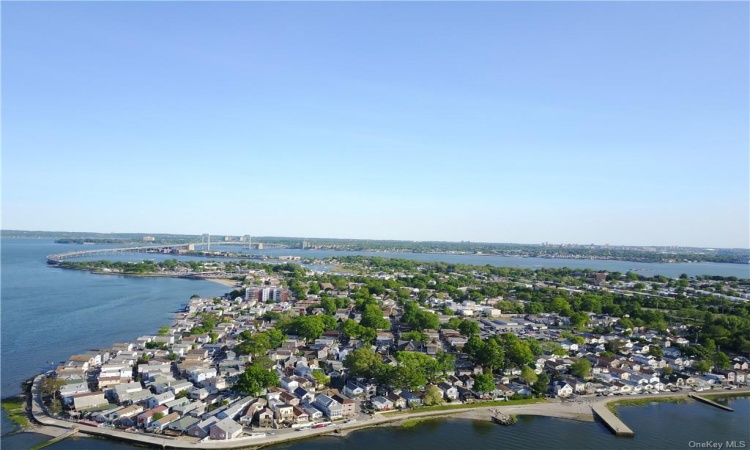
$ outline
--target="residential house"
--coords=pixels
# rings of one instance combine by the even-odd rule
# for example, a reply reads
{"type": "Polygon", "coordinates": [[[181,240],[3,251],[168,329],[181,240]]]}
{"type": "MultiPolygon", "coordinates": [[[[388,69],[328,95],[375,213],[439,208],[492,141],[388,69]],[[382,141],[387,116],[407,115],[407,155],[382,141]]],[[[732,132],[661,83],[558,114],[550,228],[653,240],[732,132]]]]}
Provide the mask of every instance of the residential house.
{"type": "Polygon", "coordinates": [[[149,408],[153,408],[159,405],[162,405],[170,401],[175,400],[175,395],[170,390],[161,394],[155,395],[148,399],[147,404],[149,408]]]}
{"type": "Polygon", "coordinates": [[[406,400],[406,402],[409,407],[418,407],[423,406],[423,394],[419,393],[407,391],[403,391],[399,394],[406,400]]]}
{"type": "Polygon", "coordinates": [[[299,387],[299,382],[296,380],[290,377],[281,377],[280,380],[280,386],[284,389],[290,392],[292,392],[299,387]]]}
{"type": "Polygon", "coordinates": [[[95,392],[76,394],[72,396],[74,410],[75,409],[79,411],[83,409],[92,408],[108,404],[108,402],[105,398],[104,392],[100,391],[95,392]]]}
{"type": "Polygon", "coordinates": [[[351,417],[356,416],[357,412],[356,402],[352,399],[348,397],[341,394],[336,394],[332,396],[332,399],[336,401],[342,405],[342,413],[343,417],[351,417]]]}
{"type": "Polygon", "coordinates": [[[274,422],[274,416],[273,412],[268,408],[264,408],[258,412],[258,423],[260,427],[272,427],[274,422]]]}
{"type": "Polygon", "coordinates": [[[338,419],[343,417],[343,409],[342,405],[330,397],[324,394],[319,394],[315,399],[313,406],[321,410],[326,416],[332,420],[338,419]]]}
{"type": "Polygon", "coordinates": [[[136,419],[136,422],[138,426],[144,427],[148,426],[151,422],[153,416],[157,413],[161,413],[163,414],[167,412],[167,408],[164,406],[158,406],[158,407],[150,409],[138,415],[136,419]]]}
{"type": "Polygon", "coordinates": [[[228,417],[210,426],[209,433],[211,440],[225,440],[234,439],[242,435],[243,427],[232,419],[228,417]]]}
{"type": "Polygon", "coordinates": [[[352,397],[360,397],[364,396],[366,392],[366,388],[358,382],[352,380],[348,380],[345,385],[343,389],[344,396],[352,397]]]}
{"type": "Polygon", "coordinates": [[[150,423],[148,426],[150,429],[159,430],[164,430],[168,424],[179,419],[180,417],[178,413],[170,413],[159,419],[150,423]]]}
{"type": "Polygon", "coordinates": [[[553,387],[555,395],[563,398],[568,397],[573,394],[573,388],[567,382],[563,381],[558,381],[553,383],[553,387]]]}
{"type": "Polygon", "coordinates": [[[200,422],[200,418],[191,416],[184,416],[178,420],[171,422],[167,425],[167,429],[173,431],[173,432],[184,433],[191,427],[196,424],[200,422]]]}
{"type": "Polygon", "coordinates": [[[386,398],[381,396],[376,396],[371,401],[373,408],[379,411],[382,411],[394,409],[394,405],[392,401],[386,398]]]}
{"type": "Polygon", "coordinates": [[[406,408],[407,406],[407,402],[405,398],[398,394],[394,392],[391,392],[386,395],[387,399],[392,402],[392,403],[394,407],[399,409],[406,408]]]}
{"type": "Polygon", "coordinates": [[[230,405],[224,410],[216,415],[221,419],[227,418],[236,419],[249,404],[255,400],[253,397],[248,396],[240,399],[234,403],[230,405]]]}
{"type": "Polygon", "coordinates": [[[205,438],[209,436],[210,432],[210,427],[220,421],[217,417],[213,416],[195,424],[188,428],[187,433],[190,436],[200,438],[205,438]]]}
{"type": "Polygon", "coordinates": [[[294,423],[297,424],[301,424],[308,423],[309,421],[309,414],[302,408],[294,405],[293,409],[294,423]]]}
{"type": "Polygon", "coordinates": [[[316,421],[323,418],[323,412],[310,404],[304,404],[303,406],[302,404],[302,409],[307,413],[310,421],[316,421]]]}
{"type": "Polygon", "coordinates": [[[449,401],[453,401],[458,399],[458,390],[456,387],[444,382],[438,384],[438,387],[443,391],[445,399],[449,401]]]}

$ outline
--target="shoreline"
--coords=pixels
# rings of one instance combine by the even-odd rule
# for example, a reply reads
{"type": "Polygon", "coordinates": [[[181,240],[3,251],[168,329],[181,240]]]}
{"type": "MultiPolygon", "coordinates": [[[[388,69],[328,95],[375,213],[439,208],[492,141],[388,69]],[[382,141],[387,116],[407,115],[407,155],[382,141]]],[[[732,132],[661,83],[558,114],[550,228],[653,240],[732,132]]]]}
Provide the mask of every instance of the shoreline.
{"type": "MultiPolygon", "coordinates": [[[[385,426],[401,426],[404,422],[417,419],[426,420],[450,418],[491,422],[494,415],[498,412],[505,414],[520,416],[539,416],[587,422],[596,422],[592,405],[605,405],[621,402],[634,401],[645,404],[651,403],[651,399],[663,401],[686,401],[692,391],[673,393],[653,394],[632,398],[619,396],[607,397],[588,397],[573,401],[550,401],[543,399],[534,403],[499,405],[480,405],[433,411],[413,411],[403,412],[395,411],[375,414],[365,421],[345,423],[341,422],[319,429],[310,429],[297,432],[288,432],[262,437],[244,437],[226,441],[211,441],[201,442],[194,438],[173,438],[142,433],[136,434],[118,430],[79,427],[76,423],[50,418],[42,408],[38,387],[44,374],[40,374],[35,379],[31,388],[32,406],[30,413],[34,420],[42,425],[33,425],[17,432],[39,433],[53,437],[57,437],[78,427],[78,435],[98,437],[112,440],[129,442],[136,445],[144,445],[178,449],[214,449],[259,448],[323,436],[344,437],[356,431],[385,426]]],[[[750,396],[750,387],[729,392],[701,392],[702,396],[742,397],[750,396]]]]}
{"type": "Polygon", "coordinates": [[[187,274],[163,273],[130,273],[106,271],[92,269],[69,267],[63,267],[59,265],[54,265],[52,267],[64,270],[84,271],[96,275],[109,275],[129,277],[140,278],[171,278],[184,279],[214,282],[229,287],[238,287],[237,285],[238,281],[227,278],[217,278],[194,276],[188,273],[187,274]]]}

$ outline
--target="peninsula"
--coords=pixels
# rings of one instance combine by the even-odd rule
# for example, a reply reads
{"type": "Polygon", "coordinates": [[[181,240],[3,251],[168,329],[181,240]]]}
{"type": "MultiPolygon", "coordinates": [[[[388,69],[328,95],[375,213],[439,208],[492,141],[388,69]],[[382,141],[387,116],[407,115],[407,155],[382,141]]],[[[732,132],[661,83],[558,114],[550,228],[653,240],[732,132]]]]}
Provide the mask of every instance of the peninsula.
{"type": "MultiPolygon", "coordinates": [[[[232,281],[234,290],[219,298],[192,297],[172,322],[154,333],[102,349],[81,351],[49,372],[35,377],[29,396],[33,420],[48,427],[41,430],[64,437],[75,431],[168,448],[223,448],[259,446],[329,433],[340,435],[360,428],[447,415],[511,423],[513,414],[547,415],[579,420],[603,419],[617,435],[628,428],[600,406],[621,399],[651,399],[715,391],[734,394],[747,391],[750,342],[750,280],[708,277],[670,279],[618,273],[549,269],[529,270],[349,256],[329,263],[342,267],[342,272],[316,272],[293,263],[269,264],[250,261],[167,262],[171,272],[215,270],[232,281]]],[[[97,270],[127,270],[129,263],[96,262],[97,270]]],[[[164,262],[142,266],[143,273],[165,271],[164,262]]]]}

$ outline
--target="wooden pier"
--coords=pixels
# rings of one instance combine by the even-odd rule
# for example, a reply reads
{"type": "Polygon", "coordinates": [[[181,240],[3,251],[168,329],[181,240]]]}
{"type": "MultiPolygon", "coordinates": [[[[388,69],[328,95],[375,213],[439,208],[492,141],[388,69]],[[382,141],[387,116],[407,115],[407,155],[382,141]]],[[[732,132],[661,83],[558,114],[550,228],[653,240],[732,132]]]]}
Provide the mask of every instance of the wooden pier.
{"type": "Polygon", "coordinates": [[[699,401],[719,408],[727,411],[731,412],[735,411],[731,408],[725,405],[720,404],[706,398],[693,393],[689,393],[688,396],[695,399],[699,401]]]}
{"type": "Polygon", "coordinates": [[[609,410],[605,404],[597,403],[590,405],[595,417],[599,417],[610,430],[617,436],[627,436],[631,437],[634,436],[634,432],[609,410]]]}

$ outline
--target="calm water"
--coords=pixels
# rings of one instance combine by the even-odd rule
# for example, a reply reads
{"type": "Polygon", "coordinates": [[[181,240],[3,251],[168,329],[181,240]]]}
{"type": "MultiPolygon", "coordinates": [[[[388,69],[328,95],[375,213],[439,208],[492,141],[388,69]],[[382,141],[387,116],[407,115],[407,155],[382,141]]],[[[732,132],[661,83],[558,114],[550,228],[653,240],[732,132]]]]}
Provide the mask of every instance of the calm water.
{"type": "Polygon", "coordinates": [[[270,249],[260,251],[244,249],[238,246],[226,246],[212,245],[212,250],[240,252],[276,257],[287,255],[321,259],[331,257],[339,257],[348,255],[371,256],[394,258],[431,262],[442,262],[472,265],[489,265],[499,267],[515,267],[533,269],[542,267],[551,268],[557,268],[590,269],[624,273],[634,270],[645,276],[663,275],[669,277],[676,278],[684,273],[690,276],[707,275],[734,276],[740,278],[750,278],[750,265],[744,264],[709,263],[640,263],[624,261],[600,260],[530,258],[474,255],[430,254],[399,252],[359,252],[324,250],[270,249]]]}
{"type": "MultiPolygon", "coordinates": [[[[45,255],[81,249],[79,244],[55,244],[50,240],[22,239],[3,239],[2,244],[1,304],[2,377],[0,396],[19,394],[21,382],[75,353],[152,333],[171,320],[173,312],[187,301],[191,295],[212,296],[226,292],[227,288],[212,282],[165,278],[140,278],[94,275],[88,273],[51,268],[46,265],[45,255]]],[[[465,448],[470,441],[473,448],[494,448],[498,445],[527,449],[529,436],[539,436],[534,445],[539,448],[556,447],[560,437],[595,440],[585,444],[589,448],[618,445],[646,438],[652,428],[652,436],[661,436],[663,429],[684,428],[683,423],[672,423],[671,418],[686,414],[720,434],[728,431],[721,428],[722,424],[730,424],[733,430],[743,429],[731,421],[742,417],[745,431],[748,423],[747,400],[743,400],[744,413],[729,414],[701,405],[671,405],[680,409],[671,411],[668,404],[622,410],[624,415],[637,410],[626,422],[639,432],[634,440],[615,439],[598,424],[584,424],[556,419],[530,418],[522,420],[517,427],[503,428],[456,420],[429,422],[412,430],[382,429],[356,433],[345,439],[321,439],[299,444],[291,448],[313,448],[317,445],[374,448],[368,444],[399,437],[399,447],[415,446],[415,450],[423,448],[465,448]],[[649,419],[643,423],[637,422],[648,415],[649,419]],[[418,443],[432,443],[428,447],[418,443]]],[[[282,250],[264,250],[263,254],[270,256],[289,255],[318,258],[348,254],[370,255],[456,263],[524,267],[564,267],[619,271],[638,269],[647,275],[660,274],[668,276],[709,274],[748,277],[748,266],[728,264],[641,264],[625,262],[491,257],[460,255],[282,250]]],[[[132,448],[126,445],[90,439],[65,441],[52,448],[132,448]]],[[[29,434],[3,438],[2,448],[29,448],[45,438],[29,434]]],[[[124,254],[116,257],[131,260],[168,258],[161,255],[124,254]]],[[[12,430],[12,425],[3,416],[2,433],[12,430]]],[[[664,448],[654,440],[644,448],[664,448]]],[[[578,444],[569,448],[584,448],[578,444]]]]}
{"type": "MultiPolygon", "coordinates": [[[[4,397],[20,393],[22,382],[50,367],[50,363],[63,361],[74,353],[93,348],[108,347],[115,342],[132,339],[144,334],[153,333],[161,326],[170,323],[173,313],[193,295],[210,296],[220,295],[227,291],[226,287],[207,281],[164,278],[142,278],[94,275],[84,272],[48,268],[45,258],[47,254],[81,247],[74,245],[55,244],[50,240],[18,239],[3,239],[2,244],[2,300],[0,304],[2,321],[1,338],[2,343],[0,396],[4,397]]],[[[3,418],[1,430],[6,431],[13,426],[3,418]]]]}

